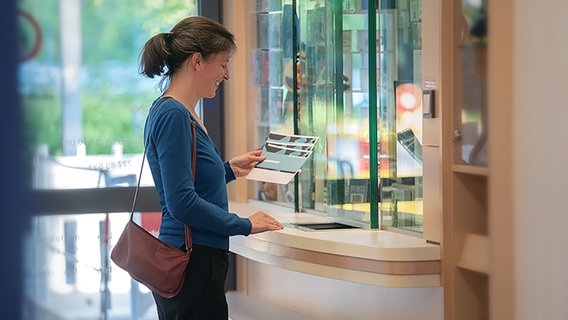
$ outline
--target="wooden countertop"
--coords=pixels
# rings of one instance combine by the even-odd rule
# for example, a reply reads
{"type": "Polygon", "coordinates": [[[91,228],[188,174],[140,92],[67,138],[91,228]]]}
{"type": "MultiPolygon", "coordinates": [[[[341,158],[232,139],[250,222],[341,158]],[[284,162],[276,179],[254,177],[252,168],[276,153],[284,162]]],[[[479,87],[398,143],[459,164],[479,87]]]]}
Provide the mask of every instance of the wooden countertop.
{"type": "Polygon", "coordinates": [[[272,215],[286,226],[283,230],[247,236],[236,236],[231,238],[230,251],[249,259],[300,272],[343,280],[390,287],[425,287],[440,286],[440,247],[426,242],[422,239],[389,231],[364,228],[321,230],[309,230],[299,227],[295,227],[294,223],[317,223],[334,222],[331,218],[305,213],[294,213],[291,208],[257,201],[250,201],[246,203],[230,202],[230,210],[244,217],[248,216],[257,211],[262,210],[272,215]]]}

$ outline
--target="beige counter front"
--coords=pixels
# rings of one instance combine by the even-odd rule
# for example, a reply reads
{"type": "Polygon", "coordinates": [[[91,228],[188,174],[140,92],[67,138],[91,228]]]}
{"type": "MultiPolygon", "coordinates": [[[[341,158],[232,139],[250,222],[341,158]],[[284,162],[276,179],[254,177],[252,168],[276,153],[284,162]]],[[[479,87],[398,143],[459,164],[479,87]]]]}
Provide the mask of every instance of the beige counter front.
{"type": "Polygon", "coordinates": [[[373,230],[365,228],[324,230],[307,230],[293,227],[295,223],[312,223],[333,222],[330,218],[304,213],[295,213],[289,208],[253,201],[246,203],[230,203],[230,210],[242,216],[247,216],[261,209],[272,215],[288,227],[279,231],[269,232],[247,236],[236,236],[231,238],[230,251],[248,259],[286,269],[324,277],[387,287],[431,287],[440,286],[440,247],[426,242],[422,239],[382,230],[373,230]]]}

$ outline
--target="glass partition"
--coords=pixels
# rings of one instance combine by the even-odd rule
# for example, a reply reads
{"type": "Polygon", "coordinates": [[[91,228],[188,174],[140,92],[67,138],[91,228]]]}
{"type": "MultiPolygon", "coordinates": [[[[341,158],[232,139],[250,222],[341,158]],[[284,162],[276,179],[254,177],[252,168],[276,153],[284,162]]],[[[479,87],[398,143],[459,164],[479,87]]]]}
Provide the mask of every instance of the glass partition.
{"type": "Polygon", "coordinates": [[[370,224],[373,193],[370,189],[373,183],[380,183],[380,194],[374,198],[380,200],[381,226],[403,228],[421,232],[422,218],[421,115],[421,2],[414,0],[379,1],[375,16],[376,25],[369,27],[369,1],[342,0],[330,1],[265,1],[257,0],[258,35],[256,51],[268,56],[277,55],[278,65],[265,62],[261,55],[257,55],[258,76],[256,83],[260,86],[257,113],[262,127],[257,130],[258,143],[264,142],[268,129],[304,135],[317,135],[319,139],[312,155],[298,176],[298,186],[259,184],[256,198],[291,205],[299,196],[300,210],[309,211],[342,220],[370,224]],[[297,100],[287,100],[292,111],[296,113],[298,123],[296,128],[292,114],[285,119],[278,118],[282,113],[281,96],[292,96],[294,86],[299,91],[297,100]],[[271,33],[282,36],[282,50],[261,49],[271,33]],[[275,99],[270,98],[274,88],[267,84],[273,74],[280,74],[277,89],[283,82],[284,94],[275,99]],[[378,175],[371,175],[372,150],[378,150],[377,159],[378,175]],[[275,20],[281,31],[262,33],[265,24],[273,31],[275,20]],[[371,127],[379,138],[376,146],[371,146],[371,127]],[[377,47],[371,55],[369,48],[369,33],[377,47]],[[298,52],[294,60],[288,53],[295,47],[298,52]],[[377,81],[370,81],[370,73],[376,74],[377,81]],[[296,32],[290,32],[292,23],[297,25],[296,32]],[[298,75],[293,79],[294,64],[298,75]],[[370,65],[376,66],[376,72],[370,69],[370,65]]]}
{"type": "MultiPolygon", "coordinates": [[[[49,319],[157,319],[155,304],[149,289],[133,280],[127,272],[115,266],[109,258],[110,251],[117,239],[114,235],[120,235],[131,213],[123,213],[111,213],[74,214],[39,216],[33,218],[31,226],[32,231],[25,239],[23,283],[25,295],[24,303],[25,319],[35,320],[49,319]]],[[[135,220],[146,229],[157,234],[161,218],[161,212],[153,213],[135,213],[135,220]]]]}
{"type": "Polygon", "coordinates": [[[400,0],[398,1],[382,1],[379,10],[379,78],[378,99],[379,103],[380,159],[380,168],[381,200],[380,204],[381,224],[384,228],[393,227],[422,232],[422,92],[421,85],[422,81],[421,4],[420,0],[400,0]]]}
{"type": "MultiPolygon", "coordinates": [[[[159,79],[147,79],[138,73],[138,55],[146,40],[155,33],[167,31],[183,17],[197,13],[196,1],[178,1],[168,0],[157,2],[60,0],[56,1],[40,1],[20,0],[18,14],[20,55],[18,87],[25,118],[26,156],[32,168],[31,185],[35,192],[50,192],[54,189],[69,197],[69,202],[82,205],[74,192],[108,187],[109,193],[97,193],[110,211],[117,211],[111,200],[112,187],[134,186],[140,169],[143,147],[142,131],[149,104],[159,94],[156,89],[159,79]]],[[[129,217],[129,213],[90,213],[85,204],[84,210],[76,213],[38,212],[31,220],[29,231],[23,237],[23,300],[25,319],[157,319],[152,296],[146,288],[131,280],[129,275],[111,262],[109,252],[129,217]]],[[[144,226],[157,232],[161,213],[135,213],[135,218],[144,226]]],[[[142,175],[142,185],[154,185],[148,169],[142,175]]],[[[91,198],[94,191],[90,193],[81,195],[91,198]]]]}
{"type": "Polygon", "coordinates": [[[299,39],[300,45],[300,104],[299,108],[300,130],[302,134],[316,135],[320,137],[313,154],[313,161],[302,170],[301,178],[303,208],[325,212],[327,216],[369,223],[370,172],[369,151],[369,90],[367,78],[368,64],[368,51],[366,46],[368,34],[367,13],[353,1],[348,6],[340,1],[325,2],[315,1],[300,1],[298,8],[300,27],[299,39]]]}
{"type": "MultiPolygon", "coordinates": [[[[22,60],[19,66],[19,89],[25,116],[27,145],[26,157],[33,160],[33,187],[37,189],[64,189],[127,186],[133,184],[140,166],[143,147],[142,132],[147,111],[151,102],[159,93],[156,89],[159,79],[147,79],[138,73],[138,55],[145,41],[151,36],[170,28],[183,17],[196,13],[196,4],[191,1],[165,1],[158,6],[151,3],[139,4],[128,2],[112,3],[108,2],[69,0],[35,2],[27,0],[20,0],[19,5],[19,22],[21,33],[21,52],[22,60]]],[[[142,184],[152,185],[150,173],[146,172],[142,184]]]]}
{"type": "MultiPolygon", "coordinates": [[[[292,8],[292,1],[272,0],[255,0],[255,5],[250,8],[255,11],[256,23],[256,38],[255,45],[252,49],[254,59],[253,78],[251,85],[257,88],[257,107],[254,111],[257,115],[257,120],[255,133],[256,141],[260,144],[265,141],[269,132],[275,132],[287,134],[294,134],[294,110],[295,106],[294,97],[294,87],[296,83],[293,78],[296,72],[293,68],[296,64],[293,32],[294,16],[292,8]]],[[[294,181],[284,185],[280,185],[271,183],[257,182],[257,188],[256,197],[264,201],[276,202],[288,206],[294,206],[296,201],[294,181]]]]}
{"type": "Polygon", "coordinates": [[[457,69],[456,70],[455,102],[458,109],[456,113],[454,137],[456,145],[455,163],[483,167],[487,166],[488,153],[487,146],[487,90],[486,85],[487,77],[486,73],[487,41],[487,1],[480,1],[462,0],[461,5],[461,11],[457,15],[457,23],[459,31],[456,35],[457,50],[455,56],[457,69]]]}

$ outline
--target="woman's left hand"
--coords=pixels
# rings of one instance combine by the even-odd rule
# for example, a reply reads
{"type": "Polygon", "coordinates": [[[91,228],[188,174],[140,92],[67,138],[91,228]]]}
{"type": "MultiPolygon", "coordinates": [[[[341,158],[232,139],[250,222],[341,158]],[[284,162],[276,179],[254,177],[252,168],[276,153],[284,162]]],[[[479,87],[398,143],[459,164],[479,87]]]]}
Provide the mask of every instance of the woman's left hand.
{"type": "Polygon", "coordinates": [[[261,155],[262,150],[255,150],[257,151],[252,151],[236,157],[232,158],[229,162],[230,166],[234,173],[236,178],[242,177],[247,175],[257,163],[266,159],[266,157],[261,155]]]}

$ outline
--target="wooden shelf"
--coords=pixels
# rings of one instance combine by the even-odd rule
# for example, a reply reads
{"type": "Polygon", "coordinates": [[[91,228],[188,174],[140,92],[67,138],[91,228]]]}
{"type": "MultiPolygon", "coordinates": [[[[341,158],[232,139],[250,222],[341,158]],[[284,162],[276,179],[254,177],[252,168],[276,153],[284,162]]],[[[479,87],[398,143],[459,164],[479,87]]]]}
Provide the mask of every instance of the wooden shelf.
{"type": "Polygon", "coordinates": [[[475,166],[454,164],[452,168],[453,172],[470,174],[475,175],[484,176],[488,176],[488,168],[486,167],[475,166]]]}
{"type": "Polygon", "coordinates": [[[463,246],[460,257],[457,263],[457,267],[468,270],[478,272],[484,274],[489,274],[489,240],[488,236],[469,233],[465,235],[463,246]]]}

